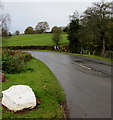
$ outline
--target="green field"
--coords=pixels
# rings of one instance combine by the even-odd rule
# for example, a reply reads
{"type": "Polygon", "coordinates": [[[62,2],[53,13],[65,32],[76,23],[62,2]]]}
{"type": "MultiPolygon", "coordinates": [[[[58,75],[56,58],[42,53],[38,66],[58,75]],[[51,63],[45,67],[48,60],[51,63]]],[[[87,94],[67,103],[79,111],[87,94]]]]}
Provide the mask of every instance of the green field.
{"type": "MultiPolygon", "coordinates": [[[[50,33],[46,34],[39,34],[25,35],[11,36],[12,37],[3,38],[3,40],[2,45],[5,46],[42,46],[46,45],[44,46],[49,45],[54,45],[53,41],[52,40],[52,34],[50,33]]],[[[69,41],[67,39],[67,34],[62,34],[62,38],[59,44],[68,44],[69,41]]]]}
{"type": "Polygon", "coordinates": [[[4,109],[3,108],[2,114],[3,118],[8,118],[6,119],[13,118],[62,118],[63,116],[63,112],[61,108],[59,103],[61,103],[65,102],[65,97],[64,92],[59,83],[54,75],[45,64],[40,61],[36,59],[32,59],[31,61],[26,64],[32,69],[25,72],[16,74],[6,74],[7,76],[7,81],[2,83],[2,90],[5,90],[9,88],[10,86],[15,85],[26,85],[30,86],[33,90],[36,96],[37,100],[41,101],[40,102],[40,104],[35,109],[28,111],[21,112],[19,113],[13,113],[8,111],[4,109]]]}

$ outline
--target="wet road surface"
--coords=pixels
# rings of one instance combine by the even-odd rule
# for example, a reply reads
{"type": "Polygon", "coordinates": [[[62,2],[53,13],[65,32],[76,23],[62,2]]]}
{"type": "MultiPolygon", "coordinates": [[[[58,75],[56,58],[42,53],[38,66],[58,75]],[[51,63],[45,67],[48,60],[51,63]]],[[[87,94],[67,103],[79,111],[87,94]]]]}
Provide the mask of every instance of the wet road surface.
{"type": "Polygon", "coordinates": [[[59,81],[65,92],[67,101],[68,107],[70,111],[70,117],[73,118],[110,118],[111,116],[111,65],[106,62],[105,63],[103,62],[99,63],[99,61],[93,60],[92,62],[92,59],[88,59],[84,57],[69,55],[57,53],[46,52],[32,51],[27,51],[29,52],[36,58],[44,62],[51,70],[55,75],[59,81]]]}

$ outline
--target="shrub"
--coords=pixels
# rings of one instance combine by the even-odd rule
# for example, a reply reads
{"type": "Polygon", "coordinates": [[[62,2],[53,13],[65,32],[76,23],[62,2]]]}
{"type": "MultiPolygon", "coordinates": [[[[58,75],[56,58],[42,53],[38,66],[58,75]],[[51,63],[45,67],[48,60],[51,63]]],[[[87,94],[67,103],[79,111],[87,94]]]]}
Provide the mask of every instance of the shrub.
{"type": "Polygon", "coordinates": [[[20,59],[24,61],[25,62],[27,62],[31,60],[32,58],[31,54],[26,52],[23,52],[23,53],[19,55],[20,59]]]}
{"type": "Polygon", "coordinates": [[[31,56],[29,53],[21,52],[21,51],[3,50],[2,59],[2,71],[5,73],[19,73],[24,71],[28,69],[27,64],[26,66],[26,62],[31,60],[32,57],[31,56]]]}
{"type": "Polygon", "coordinates": [[[26,62],[30,61],[32,58],[31,54],[26,52],[23,52],[19,50],[14,50],[16,51],[13,50],[9,52],[9,54],[15,56],[13,57],[17,57],[23,61],[26,62]]]}

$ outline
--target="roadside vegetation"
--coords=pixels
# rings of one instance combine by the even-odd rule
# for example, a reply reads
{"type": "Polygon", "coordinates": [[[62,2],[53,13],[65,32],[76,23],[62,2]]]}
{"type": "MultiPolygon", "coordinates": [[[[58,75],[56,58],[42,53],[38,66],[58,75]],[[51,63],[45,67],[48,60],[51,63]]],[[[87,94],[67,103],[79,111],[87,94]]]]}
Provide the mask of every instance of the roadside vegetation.
{"type": "MultiPolygon", "coordinates": [[[[109,62],[113,63],[113,59],[112,58],[108,58],[101,56],[94,55],[82,54],[71,53],[67,53],[68,54],[81,56],[95,59],[109,62]]],[[[67,54],[65,52],[61,52],[65,54],[67,54]]]]}
{"type": "Polygon", "coordinates": [[[62,118],[64,113],[63,114],[63,110],[61,106],[65,101],[65,97],[64,92],[54,75],[45,64],[38,60],[34,58],[31,58],[30,54],[28,53],[23,53],[19,51],[7,51],[11,54],[10,55],[19,60],[21,59],[22,63],[26,66],[24,66],[25,69],[27,65],[27,69],[23,71],[23,66],[21,67],[21,71],[19,66],[21,63],[15,62],[13,62],[13,57],[11,61],[11,59],[7,59],[3,61],[7,63],[3,68],[5,73],[7,78],[6,82],[3,82],[2,85],[2,90],[6,90],[7,89],[13,85],[26,85],[30,86],[33,90],[36,96],[38,103],[37,107],[35,109],[31,110],[23,111],[15,113],[10,112],[6,109],[3,108],[2,113],[3,118],[62,118]],[[15,69],[15,73],[14,73],[9,69],[15,69]],[[17,66],[18,67],[14,68],[10,65],[17,66]],[[8,67],[8,69],[9,70],[5,69],[4,68],[5,67],[8,67]],[[8,70],[10,71],[10,73],[9,74],[8,70]],[[20,71],[16,70],[19,69],[20,71]]]}
{"type": "Polygon", "coordinates": [[[104,61],[111,62],[113,63],[113,59],[111,58],[112,59],[108,58],[107,58],[95,55],[88,55],[78,54],[78,55],[91,58],[100,60],[104,61]]]}
{"type": "Polygon", "coordinates": [[[7,73],[18,73],[28,70],[26,69],[30,69],[26,66],[26,63],[32,59],[32,58],[31,54],[24,52],[11,50],[5,49],[3,50],[2,51],[2,72],[7,73]]]}
{"type": "Polygon", "coordinates": [[[91,7],[88,7],[83,13],[81,17],[78,13],[79,12],[75,12],[71,15],[70,16],[70,22],[68,26],[68,32],[69,48],[70,52],[74,53],[78,53],[82,52],[87,51],[87,55],[89,53],[104,56],[106,51],[113,51],[113,33],[112,35],[113,27],[113,11],[112,13],[113,2],[108,2],[100,1],[102,2],[97,2],[93,3],[91,7]]]}

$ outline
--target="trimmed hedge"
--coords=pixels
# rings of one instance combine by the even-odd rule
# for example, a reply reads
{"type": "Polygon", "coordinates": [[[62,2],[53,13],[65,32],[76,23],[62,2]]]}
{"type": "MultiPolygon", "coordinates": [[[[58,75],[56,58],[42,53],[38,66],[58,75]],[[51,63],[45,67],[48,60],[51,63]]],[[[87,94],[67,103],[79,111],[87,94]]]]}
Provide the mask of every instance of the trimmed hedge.
{"type": "MultiPolygon", "coordinates": [[[[32,49],[43,50],[57,50],[55,49],[55,46],[9,46],[5,47],[1,47],[4,48],[16,50],[28,49],[32,49]]],[[[58,48],[60,49],[56,49],[59,51],[63,51],[61,52],[68,51],[68,46],[64,45],[58,45],[58,48]]]]}

